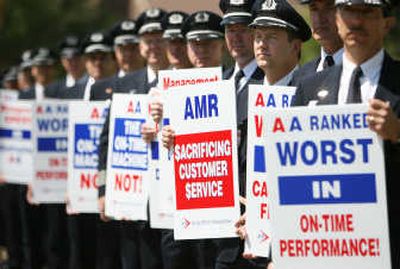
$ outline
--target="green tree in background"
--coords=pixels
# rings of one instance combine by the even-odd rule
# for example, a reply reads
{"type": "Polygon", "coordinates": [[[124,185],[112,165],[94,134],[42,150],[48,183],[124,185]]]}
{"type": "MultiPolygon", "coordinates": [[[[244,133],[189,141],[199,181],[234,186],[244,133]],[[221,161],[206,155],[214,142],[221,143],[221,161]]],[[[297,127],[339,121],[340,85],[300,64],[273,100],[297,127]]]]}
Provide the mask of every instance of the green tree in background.
{"type": "MultiPolygon", "coordinates": [[[[59,41],[67,34],[76,34],[82,37],[88,32],[107,29],[116,21],[124,18],[127,11],[123,0],[105,1],[107,0],[0,0],[0,70],[17,63],[21,53],[24,49],[36,48],[40,46],[45,46],[56,49],[59,41]]],[[[392,55],[397,58],[400,57],[400,15],[398,7],[394,12],[398,21],[389,35],[385,46],[392,55]]],[[[319,53],[319,46],[315,41],[311,40],[304,44],[302,54],[301,64],[315,58],[319,53]]],[[[309,23],[309,16],[307,6],[296,5],[296,7],[309,23]]]]}
{"type": "Polygon", "coordinates": [[[45,46],[56,49],[61,39],[68,34],[75,34],[82,37],[89,32],[108,29],[121,16],[104,9],[100,1],[70,0],[0,0],[0,70],[12,64],[16,64],[23,50],[45,46]]]}

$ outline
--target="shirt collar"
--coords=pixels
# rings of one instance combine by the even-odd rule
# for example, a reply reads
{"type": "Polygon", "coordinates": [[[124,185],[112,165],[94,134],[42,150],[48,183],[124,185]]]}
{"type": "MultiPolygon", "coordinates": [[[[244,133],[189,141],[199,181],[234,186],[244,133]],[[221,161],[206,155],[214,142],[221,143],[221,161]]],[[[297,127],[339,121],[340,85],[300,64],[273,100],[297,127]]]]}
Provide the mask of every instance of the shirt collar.
{"type": "MultiPolygon", "coordinates": [[[[377,52],[374,56],[370,58],[366,61],[360,65],[361,68],[363,72],[363,76],[369,80],[372,81],[379,75],[381,70],[384,58],[384,51],[382,48],[381,50],[377,52]]],[[[356,64],[352,63],[346,56],[347,55],[343,54],[343,69],[345,72],[349,72],[351,74],[356,67],[356,64]]]]}
{"type": "Polygon", "coordinates": [[[268,81],[266,75],[264,78],[264,85],[271,86],[288,86],[292,80],[293,79],[293,75],[294,73],[299,67],[297,64],[292,70],[278,81],[275,83],[271,85],[268,81]]]}
{"type": "Polygon", "coordinates": [[[67,74],[66,77],[66,87],[73,87],[75,85],[76,81],[72,76],[73,75],[67,74]]]}
{"type": "Polygon", "coordinates": [[[147,66],[147,75],[148,83],[152,83],[153,82],[157,79],[157,75],[155,71],[149,66],[147,66]]]}
{"type": "MultiPolygon", "coordinates": [[[[257,67],[257,63],[255,59],[254,59],[248,63],[242,70],[243,71],[246,78],[246,79],[250,79],[253,74],[255,71],[257,67]]],[[[237,62],[236,61],[234,72],[233,74],[235,75],[238,71],[239,73],[240,68],[237,62]]],[[[233,75],[232,77],[234,77],[233,75]]]]}
{"type": "Polygon", "coordinates": [[[41,84],[36,82],[35,85],[35,89],[42,90],[44,90],[44,86],[41,84]]]}
{"type": "Polygon", "coordinates": [[[117,74],[118,78],[123,78],[126,74],[127,73],[123,70],[121,68],[118,72],[118,76],[117,74]]]}

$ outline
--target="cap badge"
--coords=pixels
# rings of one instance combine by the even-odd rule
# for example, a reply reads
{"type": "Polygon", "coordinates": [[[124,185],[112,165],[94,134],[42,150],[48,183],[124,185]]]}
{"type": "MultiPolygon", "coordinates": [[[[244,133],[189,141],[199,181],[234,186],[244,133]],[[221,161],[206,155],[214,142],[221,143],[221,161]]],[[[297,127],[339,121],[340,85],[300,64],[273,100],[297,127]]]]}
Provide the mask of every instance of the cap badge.
{"type": "Polygon", "coordinates": [[[209,21],[209,19],[210,15],[206,13],[202,12],[198,13],[195,17],[195,22],[198,23],[204,23],[209,21]]]}
{"type": "Polygon", "coordinates": [[[267,0],[262,4],[261,9],[264,10],[275,10],[277,5],[275,1],[276,0],[267,0]]]}
{"type": "Polygon", "coordinates": [[[182,24],[183,22],[183,16],[180,14],[172,14],[169,18],[169,23],[172,24],[182,24]]]}
{"type": "Polygon", "coordinates": [[[147,17],[151,18],[155,18],[159,16],[160,14],[160,10],[158,9],[150,9],[146,11],[146,13],[147,17]]]}
{"type": "Polygon", "coordinates": [[[230,4],[233,5],[237,6],[244,5],[245,4],[245,0],[230,0],[230,4]]]}
{"type": "Polygon", "coordinates": [[[103,39],[103,35],[100,33],[94,33],[96,34],[92,34],[90,40],[93,42],[101,42],[103,39]]]}
{"type": "Polygon", "coordinates": [[[22,55],[22,60],[25,61],[29,60],[31,58],[32,54],[33,53],[29,50],[27,51],[25,51],[22,55]]]}
{"type": "Polygon", "coordinates": [[[45,48],[40,48],[38,52],[38,55],[44,56],[44,57],[49,55],[49,50],[45,48]]]}
{"type": "Polygon", "coordinates": [[[66,39],[66,43],[70,46],[76,46],[78,43],[78,39],[76,37],[72,36],[68,36],[66,39]]]}
{"type": "Polygon", "coordinates": [[[135,23],[131,21],[123,21],[121,25],[121,29],[125,31],[130,31],[134,29],[135,27],[135,23]]]}
{"type": "MultiPolygon", "coordinates": [[[[367,4],[376,5],[380,5],[382,1],[378,0],[365,0],[363,1],[367,4]]],[[[384,1],[382,2],[386,2],[388,1],[384,1]]]]}

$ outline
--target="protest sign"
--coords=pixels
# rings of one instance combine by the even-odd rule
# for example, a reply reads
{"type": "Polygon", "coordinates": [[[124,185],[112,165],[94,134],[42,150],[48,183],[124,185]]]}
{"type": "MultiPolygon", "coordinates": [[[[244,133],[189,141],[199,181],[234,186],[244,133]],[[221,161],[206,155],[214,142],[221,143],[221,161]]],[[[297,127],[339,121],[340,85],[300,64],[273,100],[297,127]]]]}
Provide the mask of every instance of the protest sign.
{"type": "Polygon", "coordinates": [[[4,182],[20,184],[26,184],[32,182],[33,178],[33,144],[32,133],[33,123],[32,114],[33,104],[28,101],[11,102],[9,101],[1,101],[0,106],[0,181],[4,182]]]}
{"type": "Polygon", "coordinates": [[[69,130],[68,135],[69,139],[68,152],[68,187],[67,191],[68,195],[70,210],[75,213],[98,213],[98,187],[97,183],[98,171],[98,153],[101,133],[105,119],[108,114],[108,103],[105,101],[87,102],[83,101],[75,101],[70,103],[69,110],[69,130]]]}
{"type": "Polygon", "coordinates": [[[141,137],[141,126],[146,120],[148,116],[148,99],[147,95],[119,94],[114,94],[110,114],[110,122],[109,141],[107,165],[106,202],[106,215],[116,219],[133,220],[147,220],[147,210],[149,181],[148,178],[148,147],[141,137]]]}
{"type": "Polygon", "coordinates": [[[159,229],[173,229],[174,213],[174,202],[173,198],[174,194],[173,182],[174,184],[173,164],[171,156],[165,148],[164,149],[161,142],[161,132],[158,132],[156,141],[151,142],[149,154],[150,165],[149,170],[149,177],[150,187],[149,191],[150,197],[149,201],[150,205],[150,224],[152,228],[159,229]],[[170,166],[166,165],[170,163],[170,166]]]}
{"type": "Polygon", "coordinates": [[[269,187],[272,203],[271,217],[273,236],[272,255],[277,268],[286,269],[293,268],[326,269],[341,268],[345,269],[370,268],[391,268],[386,201],[383,143],[374,132],[370,131],[366,120],[368,105],[355,105],[306,107],[269,111],[268,116],[263,119],[264,125],[261,129],[262,136],[268,137],[266,147],[261,149],[265,155],[264,161],[269,180],[273,183],[269,187]]]}
{"type": "MultiPolygon", "coordinates": [[[[151,185],[150,192],[150,223],[152,228],[173,229],[174,199],[174,175],[173,160],[171,157],[171,152],[162,146],[161,139],[161,132],[159,132],[155,141],[152,142],[151,147],[150,170],[150,181],[151,185]]],[[[153,98],[159,100],[164,103],[163,110],[163,119],[158,128],[160,131],[164,126],[169,125],[170,113],[173,110],[168,103],[165,103],[166,96],[170,88],[184,87],[190,85],[195,85],[218,81],[222,80],[222,71],[221,67],[214,67],[212,68],[199,68],[172,70],[161,70],[158,75],[159,79],[158,89],[163,89],[160,93],[153,98]]]]}
{"type": "Polygon", "coordinates": [[[53,101],[36,102],[34,117],[34,168],[35,174],[32,185],[33,193],[33,200],[38,203],[65,203],[68,172],[67,157],[68,141],[68,102],[62,101],[53,102],[53,101]]]}
{"type": "Polygon", "coordinates": [[[193,68],[189,69],[169,70],[161,70],[159,73],[159,79],[158,88],[163,90],[167,90],[174,87],[181,87],[197,85],[207,83],[221,81],[222,79],[222,71],[221,67],[214,67],[210,68],[193,68]]]}
{"type": "Polygon", "coordinates": [[[239,219],[238,182],[237,145],[236,117],[231,116],[236,115],[235,98],[235,93],[229,81],[219,82],[171,89],[167,99],[175,109],[170,115],[171,123],[176,133],[174,149],[175,193],[176,208],[174,226],[174,235],[176,239],[224,238],[236,236],[234,224],[239,219]]]}
{"type": "Polygon", "coordinates": [[[271,221],[270,206],[271,202],[268,191],[271,183],[263,161],[261,147],[265,147],[265,144],[268,137],[261,132],[264,123],[263,120],[269,115],[269,111],[276,108],[286,108],[290,106],[293,97],[295,93],[295,87],[256,85],[249,85],[249,97],[247,153],[247,175],[246,190],[247,204],[246,208],[247,220],[246,224],[248,235],[245,242],[245,251],[261,257],[270,257],[271,235],[271,221]]]}
{"type": "Polygon", "coordinates": [[[0,102],[18,101],[18,91],[16,90],[0,89],[0,102]]]}

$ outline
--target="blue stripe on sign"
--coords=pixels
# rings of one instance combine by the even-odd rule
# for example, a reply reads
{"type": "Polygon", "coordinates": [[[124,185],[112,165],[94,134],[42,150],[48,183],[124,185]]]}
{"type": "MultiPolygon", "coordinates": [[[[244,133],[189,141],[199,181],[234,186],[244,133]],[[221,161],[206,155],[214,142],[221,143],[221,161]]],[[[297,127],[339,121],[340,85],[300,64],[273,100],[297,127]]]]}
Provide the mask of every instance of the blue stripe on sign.
{"type": "Polygon", "coordinates": [[[39,152],[66,152],[68,147],[68,142],[67,138],[62,137],[59,137],[55,138],[38,138],[37,143],[37,148],[39,152]]]}
{"type": "Polygon", "coordinates": [[[159,160],[159,142],[155,141],[152,141],[151,144],[151,159],[154,160],[159,160]]]}
{"type": "Polygon", "coordinates": [[[12,134],[13,130],[9,129],[0,129],[0,137],[3,138],[11,138],[12,136],[12,134]]]}
{"type": "Polygon", "coordinates": [[[265,152],[265,147],[261,146],[255,146],[254,149],[254,172],[266,172],[265,152]]]}
{"type": "Polygon", "coordinates": [[[377,201],[376,193],[375,174],[340,174],[338,175],[321,175],[299,176],[284,176],[278,177],[280,202],[281,205],[297,205],[320,204],[342,204],[365,203],[376,203],[377,201]]]}
{"type": "Polygon", "coordinates": [[[0,138],[13,138],[11,137],[16,136],[19,138],[26,139],[30,139],[31,137],[31,131],[23,130],[16,130],[10,129],[0,128],[0,138]]]}

